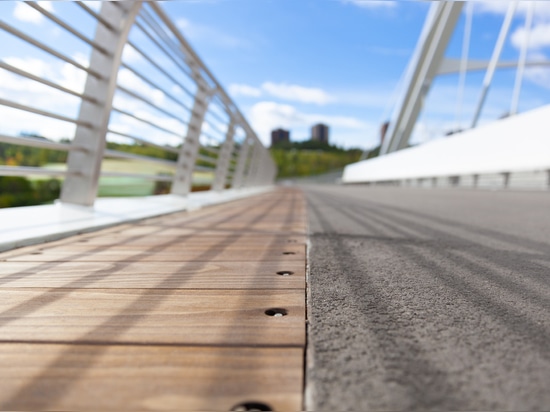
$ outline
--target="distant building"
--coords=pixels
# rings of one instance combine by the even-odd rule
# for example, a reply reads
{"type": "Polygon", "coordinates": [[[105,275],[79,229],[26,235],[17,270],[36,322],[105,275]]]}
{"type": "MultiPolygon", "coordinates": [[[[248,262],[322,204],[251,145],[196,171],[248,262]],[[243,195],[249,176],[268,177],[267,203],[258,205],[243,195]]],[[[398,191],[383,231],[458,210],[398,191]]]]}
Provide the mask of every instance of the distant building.
{"type": "Polygon", "coordinates": [[[290,142],[290,133],[288,130],[280,129],[276,129],[271,132],[271,146],[273,146],[281,142],[290,142]]]}
{"type": "Polygon", "coordinates": [[[323,124],[317,124],[312,127],[311,132],[311,140],[325,143],[329,144],[329,128],[327,125],[323,124]]]}

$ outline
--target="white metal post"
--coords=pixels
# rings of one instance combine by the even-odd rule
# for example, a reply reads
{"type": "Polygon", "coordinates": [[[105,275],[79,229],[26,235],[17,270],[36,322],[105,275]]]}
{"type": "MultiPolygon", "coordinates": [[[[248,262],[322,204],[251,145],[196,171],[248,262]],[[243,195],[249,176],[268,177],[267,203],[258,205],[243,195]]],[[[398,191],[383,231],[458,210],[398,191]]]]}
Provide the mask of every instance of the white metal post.
{"type": "Polygon", "coordinates": [[[242,187],[244,180],[244,175],[245,169],[249,155],[249,152],[251,147],[250,142],[250,138],[246,137],[243,142],[240,148],[237,163],[232,182],[232,188],[238,189],[242,187]]]}
{"type": "Polygon", "coordinates": [[[218,191],[222,191],[225,187],[229,165],[232,153],[234,146],[235,124],[233,118],[231,118],[228,127],[225,140],[220,151],[216,166],[215,178],[212,190],[218,191]]]}
{"type": "Polygon", "coordinates": [[[461,12],[464,2],[458,1],[442,2],[433,2],[413,57],[407,70],[406,83],[406,88],[392,117],[388,131],[380,152],[383,155],[406,147],[421,109],[423,102],[440,67],[444,54],[461,12]]]}
{"type": "Polygon", "coordinates": [[[172,185],[171,193],[182,196],[186,196],[191,190],[193,172],[200,146],[200,138],[202,127],[207,110],[210,97],[207,85],[198,80],[197,89],[194,99],[194,103],[185,139],[180,151],[178,158],[176,172],[172,185]]]}
{"type": "Polygon", "coordinates": [[[504,43],[509,31],[517,6],[518,2],[515,1],[510,3],[502,26],[489,65],[484,78],[482,91],[479,99],[471,126],[472,128],[476,127],[490,87],[501,53],[504,43]]]}
{"type": "Polygon", "coordinates": [[[528,7],[525,23],[525,37],[521,48],[516,77],[510,112],[510,115],[514,115],[518,113],[519,100],[521,91],[524,72],[525,68],[528,49],[530,38],[535,5],[533,1],[530,1],[528,7]]]}
{"type": "Polygon", "coordinates": [[[460,65],[460,71],[458,88],[457,103],[455,118],[456,126],[457,131],[462,129],[462,112],[467,69],[469,56],[469,52],[471,37],[473,14],[473,3],[469,2],[466,6],[466,15],[462,49],[460,65]]]}
{"type": "Polygon", "coordinates": [[[129,32],[141,7],[141,1],[121,1],[117,2],[102,2],[100,17],[111,24],[110,28],[98,22],[94,41],[106,50],[107,55],[95,49],[92,50],[89,66],[94,72],[101,74],[101,80],[88,73],[84,94],[96,99],[101,104],[93,103],[87,100],[82,100],[78,120],[84,123],[93,124],[93,128],[77,126],[74,139],[72,144],[79,149],[70,152],[67,163],[68,167],[68,175],[64,182],[61,195],[61,202],[72,203],[87,206],[92,206],[95,200],[104,152],[106,144],[106,136],[123,48],[126,44],[129,32]]]}
{"type": "Polygon", "coordinates": [[[254,141],[254,145],[252,149],[252,155],[249,164],[245,179],[245,186],[248,187],[255,186],[256,182],[258,169],[260,162],[260,154],[261,156],[260,149],[261,144],[257,141],[254,141]]]}

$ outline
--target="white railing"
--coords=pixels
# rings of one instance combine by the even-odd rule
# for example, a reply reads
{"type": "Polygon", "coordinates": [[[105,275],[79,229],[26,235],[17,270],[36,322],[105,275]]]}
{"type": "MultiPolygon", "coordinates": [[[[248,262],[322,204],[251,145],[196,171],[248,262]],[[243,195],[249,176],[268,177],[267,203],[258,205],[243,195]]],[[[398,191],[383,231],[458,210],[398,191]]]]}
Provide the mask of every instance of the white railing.
{"type": "Polygon", "coordinates": [[[64,178],[60,202],[89,206],[95,203],[100,178],[128,178],[167,183],[172,194],[186,196],[198,182],[216,191],[272,184],[277,170],[269,154],[228,95],[157,2],[124,1],[112,2],[94,2],[98,8],[87,2],[54,2],[48,7],[41,2],[17,2],[16,8],[25,8],[40,25],[23,22],[4,13],[0,21],[0,41],[5,51],[18,50],[13,56],[2,55],[0,62],[1,87],[14,88],[10,93],[0,91],[0,143],[68,152],[64,168],[34,167],[27,165],[0,165],[0,176],[47,175],[64,178]],[[119,168],[124,164],[131,166],[126,171],[119,168]],[[111,159],[125,159],[114,163],[111,159]]]}

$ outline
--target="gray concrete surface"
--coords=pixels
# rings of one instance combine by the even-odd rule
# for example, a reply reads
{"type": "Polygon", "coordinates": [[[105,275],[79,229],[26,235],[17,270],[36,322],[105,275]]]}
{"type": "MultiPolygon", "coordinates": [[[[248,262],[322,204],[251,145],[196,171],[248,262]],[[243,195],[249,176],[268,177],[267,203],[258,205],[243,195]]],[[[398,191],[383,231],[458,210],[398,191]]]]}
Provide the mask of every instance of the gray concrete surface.
{"type": "Polygon", "coordinates": [[[550,193],[463,190],[387,188],[358,186],[305,186],[310,216],[309,340],[306,389],[307,409],[333,411],[403,410],[550,410],[550,193]]]}

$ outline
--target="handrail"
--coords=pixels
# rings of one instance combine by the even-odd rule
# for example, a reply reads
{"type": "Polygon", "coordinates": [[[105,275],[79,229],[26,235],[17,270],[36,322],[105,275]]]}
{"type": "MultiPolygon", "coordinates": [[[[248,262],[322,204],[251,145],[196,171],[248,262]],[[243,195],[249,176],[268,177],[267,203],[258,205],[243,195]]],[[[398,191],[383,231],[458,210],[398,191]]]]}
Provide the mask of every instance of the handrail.
{"type": "MultiPolygon", "coordinates": [[[[27,2],[28,6],[48,19],[48,24],[60,27],[79,39],[83,48],[79,53],[90,53],[88,63],[83,63],[64,50],[57,50],[57,44],[49,44],[47,36],[39,37],[34,26],[27,31],[24,25],[11,23],[7,17],[0,21],[0,29],[59,61],[85,74],[85,84],[74,86],[62,81],[62,72],[47,78],[11,61],[7,56],[0,56],[0,69],[16,81],[42,85],[28,88],[38,99],[4,95],[0,99],[0,105],[17,112],[29,120],[20,126],[19,137],[14,128],[3,130],[0,125],[0,143],[68,152],[66,170],[14,165],[0,165],[0,176],[21,176],[40,175],[64,178],[61,202],[92,205],[96,196],[99,177],[133,177],[172,183],[172,193],[185,196],[191,189],[194,171],[209,174],[219,191],[219,182],[230,183],[232,189],[250,186],[272,184],[276,171],[267,151],[221,85],[192,48],[159,4],[125,0],[117,2],[102,2],[100,11],[96,11],[82,1],[72,3],[91,17],[96,31],[93,37],[83,34],[90,32],[67,18],[60,18],[56,11],[44,8],[39,2],[27,2]],[[158,164],[174,170],[173,175],[156,175],[143,168],[143,172],[101,171],[102,158],[133,160],[137,162],[158,164]],[[59,106],[54,98],[50,99],[48,90],[62,93],[71,99],[72,109],[59,106]],[[43,136],[39,125],[31,134],[41,138],[27,137],[25,128],[40,124],[49,121],[48,132],[43,136]],[[121,82],[118,75],[121,69],[134,76],[135,82],[121,82]]],[[[62,66],[52,64],[51,70],[62,66]]]]}

